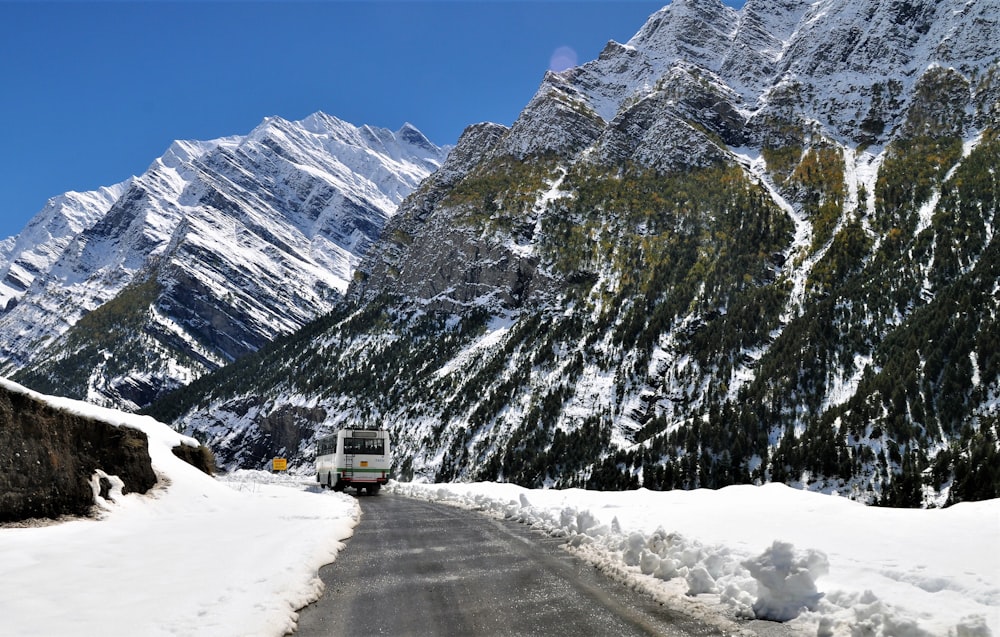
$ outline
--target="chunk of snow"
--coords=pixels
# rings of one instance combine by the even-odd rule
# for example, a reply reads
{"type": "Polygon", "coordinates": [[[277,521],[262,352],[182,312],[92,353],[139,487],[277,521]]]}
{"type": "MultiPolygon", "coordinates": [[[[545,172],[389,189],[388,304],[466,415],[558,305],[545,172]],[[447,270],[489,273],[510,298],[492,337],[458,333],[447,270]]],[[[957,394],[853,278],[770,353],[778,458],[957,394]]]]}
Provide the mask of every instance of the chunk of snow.
{"type": "Polygon", "coordinates": [[[764,553],[755,559],[744,561],[743,564],[758,583],[758,597],[752,607],[757,618],[784,622],[796,618],[803,609],[815,610],[817,603],[823,594],[817,591],[815,579],[829,571],[829,564],[825,555],[820,552],[811,550],[802,555],[796,555],[792,544],[776,541],[764,553]]]}

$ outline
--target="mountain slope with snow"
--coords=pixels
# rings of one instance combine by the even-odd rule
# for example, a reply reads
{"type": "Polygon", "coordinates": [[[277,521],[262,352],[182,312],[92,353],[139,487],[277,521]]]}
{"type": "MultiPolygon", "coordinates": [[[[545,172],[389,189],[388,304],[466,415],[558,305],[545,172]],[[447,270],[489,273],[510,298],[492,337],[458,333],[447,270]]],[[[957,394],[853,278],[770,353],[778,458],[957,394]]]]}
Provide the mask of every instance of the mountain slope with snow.
{"type": "Polygon", "coordinates": [[[85,193],[69,192],[51,199],[20,234],[15,237],[9,237],[0,244],[0,261],[3,265],[3,276],[0,282],[0,307],[10,311],[39,274],[45,273],[62,254],[77,235],[97,222],[110,208],[128,186],[128,181],[117,185],[85,193]]]}
{"type": "Polygon", "coordinates": [[[200,142],[177,141],[144,174],[116,187],[83,195],[69,194],[52,202],[4,252],[7,310],[0,315],[1,370],[43,390],[133,409],[202,374],[256,350],[279,335],[289,333],[332,308],[347,287],[358,264],[404,196],[441,163],[446,155],[409,124],[397,131],[354,126],[319,112],[297,123],[270,117],[247,136],[200,142]]]}
{"type": "Polygon", "coordinates": [[[739,12],[715,2],[676,1],[654,14],[627,44],[609,43],[598,59],[562,73],[549,73],[513,126],[470,126],[445,165],[404,202],[346,295],[349,302],[259,359],[235,366],[158,406],[158,413],[204,438],[233,466],[253,467],[277,452],[307,463],[316,433],[359,422],[389,426],[403,451],[402,478],[505,480],[527,485],[670,489],[779,481],[872,503],[918,506],[1000,496],[998,458],[1000,376],[996,224],[1000,70],[992,36],[1000,22],[997,2],[751,1],[739,12]]]}

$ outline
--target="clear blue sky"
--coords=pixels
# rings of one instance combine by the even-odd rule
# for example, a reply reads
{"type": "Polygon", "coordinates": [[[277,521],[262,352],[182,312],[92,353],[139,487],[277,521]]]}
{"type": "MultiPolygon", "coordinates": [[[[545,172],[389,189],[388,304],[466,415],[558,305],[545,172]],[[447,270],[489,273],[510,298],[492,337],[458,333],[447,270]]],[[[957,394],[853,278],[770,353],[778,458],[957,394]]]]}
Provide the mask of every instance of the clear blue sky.
{"type": "MultiPolygon", "coordinates": [[[[581,64],[596,57],[610,38],[625,43],[665,1],[468,1],[156,2],[15,2],[0,0],[0,239],[18,233],[49,197],[71,190],[87,191],[140,174],[176,139],[204,140],[248,132],[268,115],[299,119],[320,110],[356,124],[370,124],[395,130],[408,120],[438,144],[453,144],[467,125],[485,120],[510,125],[537,88],[556,50],[569,46],[581,64]]],[[[727,4],[740,7],[744,0],[727,0],[727,4]]]]}

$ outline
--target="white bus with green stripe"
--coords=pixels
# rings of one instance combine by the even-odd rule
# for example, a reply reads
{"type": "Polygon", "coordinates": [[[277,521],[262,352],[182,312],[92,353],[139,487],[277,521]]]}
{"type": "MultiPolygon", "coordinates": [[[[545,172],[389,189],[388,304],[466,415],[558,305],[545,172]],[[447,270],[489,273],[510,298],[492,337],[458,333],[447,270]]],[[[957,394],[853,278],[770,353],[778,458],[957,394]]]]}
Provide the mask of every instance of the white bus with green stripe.
{"type": "Polygon", "coordinates": [[[391,457],[389,436],[387,430],[357,429],[344,429],[335,434],[317,439],[316,468],[318,481],[322,487],[342,491],[348,487],[353,487],[359,494],[363,491],[373,495],[388,481],[391,457]]]}

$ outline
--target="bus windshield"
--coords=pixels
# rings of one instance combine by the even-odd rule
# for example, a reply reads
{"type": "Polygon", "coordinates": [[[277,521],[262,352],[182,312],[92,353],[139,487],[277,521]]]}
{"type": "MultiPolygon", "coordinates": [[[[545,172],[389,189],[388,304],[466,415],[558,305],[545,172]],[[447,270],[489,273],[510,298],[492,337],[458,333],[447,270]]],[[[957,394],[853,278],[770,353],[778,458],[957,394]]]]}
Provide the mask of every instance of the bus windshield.
{"type": "Polygon", "coordinates": [[[385,455],[385,450],[384,439],[380,438],[344,438],[344,454],[385,455]]]}

